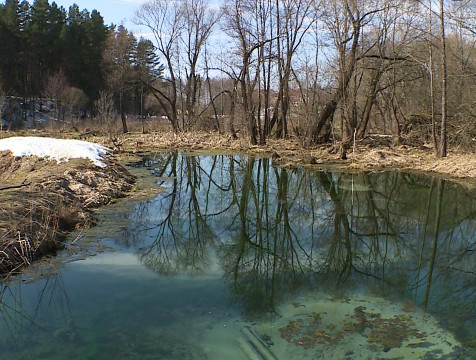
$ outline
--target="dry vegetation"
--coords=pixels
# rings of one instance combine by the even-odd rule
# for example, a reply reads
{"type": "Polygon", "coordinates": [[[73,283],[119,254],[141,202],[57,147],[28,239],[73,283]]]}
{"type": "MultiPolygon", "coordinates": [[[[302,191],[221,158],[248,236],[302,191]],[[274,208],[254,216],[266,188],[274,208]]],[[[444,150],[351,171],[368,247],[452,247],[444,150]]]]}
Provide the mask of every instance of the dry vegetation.
{"type": "Polygon", "coordinates": [[[132,187],[135,179],[124,168],[111,160],[107,160],[107,168],[101,169],[84,160],[74,160],[70,162],[59,164],[34,157],[26,158],[14,158],[10,152],[0,152],[0,223],[0,273],[11,273],[41,256],[55,251],[61,247],[61,242],[65,234],[77,226],[86,225],[92,221],[91,209],[108,203],[116,198],[123,197],[132,187]]]}
{"type": "Polygon", "coordinates": [[[163,150],[218,151],[229,153],[250,153],[273,157],[275,163],[285,167],[306,166],[312,166],[318,168],[325,166],[336,166],[344,170],[362,170],[381,171],[387,169],[427,172],[455,179],[476,179],[476,158],[472,152],[464,151],[457,149],[450,149],[448,158],[436,158],[430,146],[394,145],[390,138],[378,140],[374,139],[357,142],[349,151],[347,160],[342,160],[337,146],[327,145],[308,147],[296,139],[270,139],[266,145],[250,145],[248,139],[241,138],[235,139],[230,135],[222,135],[215,132],[195,132],[175,134],[171,130],[146,134],[132,133],[124,135],[119,135],[112,141],[110,137],[95,135],[81,136],[86,140],[100,143],[120,151],[145,152],[163,150]]]}

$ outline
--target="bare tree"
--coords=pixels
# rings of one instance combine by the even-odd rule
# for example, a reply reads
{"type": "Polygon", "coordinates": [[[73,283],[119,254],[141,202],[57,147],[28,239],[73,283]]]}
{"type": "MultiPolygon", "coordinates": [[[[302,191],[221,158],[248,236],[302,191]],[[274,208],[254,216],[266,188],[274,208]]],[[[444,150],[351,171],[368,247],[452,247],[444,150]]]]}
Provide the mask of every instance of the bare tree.
{"type": "Polygon", "coordinates": [[[160,104],[171,124],[174,131],[179,131],[178,111],[179,113],[178,100],[179,80],[177,73],[176,63],[180,37],[182,36],[184,25],[184,21],[182,7],[179,1],[157,0],[150,0],[140,6],[135,19],[136,24],[145,26],[152,31],[155,39],[157,49],[161,56],[165,59],[166,69],[166,81],[170,87],[170,91],[152,85],[148,85],[154,96],[160,104]]]}
{"type": "Polygon", "coordinates": [[[175,132],[180,129],[179,115],[181,111],[182,119],[182,129],[188,129],[197,119],[200,113],[197,108],[199,100],[199,95],[202,84],[199,68],[200,63],[206,43],[214,27],[219,19],[219,14],[210,8],[207,0],[187,0],[179,1],[157,0],[150,0],[144,3],[136,14],[136,23],[148,27],[154,35],[157,49],[166,64],[166,70],[165,79],[168,85],[164,88],[149,85],[153,94],[164,110],[175,132]]]}
{"type": "MultiPolygon", "coordinates": [[[[261,123],[262,113],[261,109],[263,97],[269,96],[269,86],[262,87],[262,81],[265,75],[266,68],[263,68],[265,56],[265,46],[271,46],[271,43],[276,40],[277,36],[267,30],[269,6],[269,2],[262,0],[255,1],[251,0],[235,0],[223,6],[222,10],[225,20],[223,26],[224,30],[233,40],[236,44],[237,48],[236,54],[239,58],[239,67],[238,82],[240,86],[241,104],[251,144],[257,144],[259,139],[262,144],[265,142],[264,130],[264,124],[261,123]]],[[[265,108],[267,103],[265,99],[265,108]]]]}
{"type": "Polygon", "coordinates": [[[279,89],[272,120],[269,126],[270,131],[277,122],[277,137],[284,137],[288,135],[287,120],[290,103],[290,98],[289,85],[292,72],[294,56],[301,45],[309,30],[313,26],[315,19],[313,5],[317,5],[314,1],[304,0],[292,0],[280,1],[276,0],[276,14],[277,34],[279,35],[276,40],[276,52],[278,63],[278,69],[279,89]]]}
{"type": "Polygon", "coordinates": [[[0,136],[3,136],[3,117],[2,119],[3,110],[6,105],[6,97],[5,93],[6,93],[1,83],[0,84],[0,136]]]}
{"type": "Polygon", "coordinates": [[[61,97],[61,101],[69,112],[71,120],[71,124],[73,128],[75,127],[74,118],[78,112],[82,110],[88,102],[88,98],[86,94],[80,89],[75,87],[67,87],[64,91],[61,97]]]}
{"type": "Polygon", "coordinates": [[[444,0],[439,0],[440,12],[439,16],[440,22],[440,45],[442,73],[441,76],[441,130],[440,140],[439,155],[441,157],[447,157],[447,116],[448,118],[447,105],[448,101],[447,96],[447,66],[446,43],[445,14],[444,5],[444,0]]]}
{"type": "Polygon", "coordinates": [[[337,51],[339,63],[339,73],[336,86],[334,93],[321,111],[312,128],[310,141],[314,144],[323,141],[329,141],[330,131],[321,134],[325,126],[329,127],[335,112],[336,112],[339,102],[344,96],[355,69],[357,60],[358,47],[360,43],[360,37],[365,18],[371,14],[371,12],[362,14],[361,10],[356,1],[350,0],[335,0],[330,3],[327,16],[323,18],[330,33],[337,51]]]}
{"type": "Polygon", "coordinates": [[[133,64],[136,47],[136,40],[133,34],[127,31],[122,25],[116,31],[112,31],[109,35],[104,54],[104,63],[108,73],[106,79],[110,89],[117,94],[119,101],[119,110],[121,117],[123,132],[127,134],[128,130],[125,113],[125,95],[127,91],[131,89],[133,83],[132,79],[134,75],[133,64]]]}
{"type": "Polygon", "coordinates": [[[214,26],[220,18],[216,11],[210,9],[208,5],[208,1],[202,0],[188,0],[183,3],[182,11],[184,20],[184,32],[181,41],[183,45],[186,68],[186,79],[184,92],[185,92],[185,115],[189,118],[188,123],[196,121],[198,116],[196,107],[199,99],[199,91],[201,83],[201,77],[198,73],[199,60],[214,26]]]}
{"type": "Polygon", "coordinates": [[[107,91],[100,91],[98,99],[95,101],[94,105],[95,109],[99,115],[99,116],[103,123],[107,124],[109,122],[111,113],[114,107],[114,102],[112,93],[107,91]]]}
{"type": "Polygon", "coordinates": [[[56,120],[59,121],[60,119],[60,114],[62,105],[61,102],[63,94],[65,90],[68,86],[68,82],[66,77],[64,73],[60,69],[60,71],[53,75],[49,77],[44,88],[43,92],[46,97],[51,99],[54,103],[56,120]]]}

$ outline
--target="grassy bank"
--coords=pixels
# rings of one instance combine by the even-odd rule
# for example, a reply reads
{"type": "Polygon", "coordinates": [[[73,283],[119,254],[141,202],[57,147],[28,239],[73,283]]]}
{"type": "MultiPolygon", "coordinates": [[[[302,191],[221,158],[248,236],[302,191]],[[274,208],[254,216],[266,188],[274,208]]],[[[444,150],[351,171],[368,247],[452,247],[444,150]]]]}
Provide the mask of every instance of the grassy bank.
{"type": "MultiPolygon", "coordinates": [[[[108,136],[98,135],[85,135],[81,137],[89,141],[98,142],[120,151],[142,152],[164,150],[207,151],[216,151],[228,153],[247,153],[268,156],[272,157],[275,163],[285,167],[304,166],[319,168],[331,166],[350,171],[377,171],[390,170],[415,171],[435,174],[457,180],[467,179],[469,184],[476,179],[476,159],[474,153],[451,148],[447,158],[437,158],[430,147],[404,145],[394,146],[388,140],[357,143],[348,153],[346,160],[342,160],[338,149],[331,145],[315,147],[308,147],[294,139],[280,140],[270,139],[265,146],[250,146],[246,139],[234,139],[230,136],[216,133],[199,132],[176,134],[172,132],[155,132],[150,134],[132,133],[117,136],[113,142],[108,136]]],[[[64,134],[68,136],[82,136],[79,134],[64,134]]]]}
{"type": "Polygon", "coordinates": [[[106,160],[107,166],[104,170],[85,160],[76,159],[59,164],[35,157],[19,158],[13,157],[10,152],[0,152],[0,274],[8,274],[15,272],[23,266],[46,254],[55,253],[61,246],[66,233],[79,226],[86,226],[93,221],[92,209],[109,203],[115,199],[124,196],[132,187],[135,179],[121,166],[112,160],[106,160]]]}

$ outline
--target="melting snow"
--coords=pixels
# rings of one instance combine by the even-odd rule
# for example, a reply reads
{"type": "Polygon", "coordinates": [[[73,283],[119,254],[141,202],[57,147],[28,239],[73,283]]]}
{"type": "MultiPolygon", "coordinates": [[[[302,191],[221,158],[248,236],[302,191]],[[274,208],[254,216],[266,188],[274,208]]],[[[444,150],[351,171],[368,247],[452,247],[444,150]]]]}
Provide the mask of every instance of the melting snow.
{"type": "Polygon", "coordinates": [[[103,146],[85,141],[75,140],[67,140],[50,138],[36,137],[13,137],[0,140],[0,151],[6,151],[10,150],[14,156],[36,156],[54,160],[58,162],[67,161],[73,158],[79,158],[90,159],[96,165],[103,168],[107,166],[101,160],[103,155],[107,154],[109,149],[103,146]]]}

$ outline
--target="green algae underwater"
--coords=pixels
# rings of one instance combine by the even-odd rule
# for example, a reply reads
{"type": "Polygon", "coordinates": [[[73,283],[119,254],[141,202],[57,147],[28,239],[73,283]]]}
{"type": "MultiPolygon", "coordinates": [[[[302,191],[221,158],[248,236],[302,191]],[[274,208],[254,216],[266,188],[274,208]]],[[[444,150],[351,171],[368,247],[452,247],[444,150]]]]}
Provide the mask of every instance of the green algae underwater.
{"type": "Polygon", "coordinates": [[[141,200],[124,199],[99,211],[97,226],[71,234],[71,244],[55,258],[46,259],[1,287],[0,359],[472,359],[476,358],[476,235],[476,193],[448,181],[410,173],[349,173],[273,167],[271,159],[246,156],[212,155],[189,156],[179,153],[150,154],[130,166],[148,170],[149,177],[163,190],[141,200]]]}

